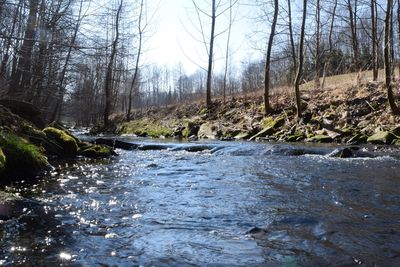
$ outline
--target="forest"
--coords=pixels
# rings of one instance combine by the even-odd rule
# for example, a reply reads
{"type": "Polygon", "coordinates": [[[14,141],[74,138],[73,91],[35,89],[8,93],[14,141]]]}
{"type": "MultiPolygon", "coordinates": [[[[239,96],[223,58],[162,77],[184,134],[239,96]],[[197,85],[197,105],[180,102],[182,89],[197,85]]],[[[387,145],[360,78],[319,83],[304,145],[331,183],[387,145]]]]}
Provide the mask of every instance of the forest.
{"type": "Polygon", "coordinates": [[[1,0],[0,5],[0,20],[1,24],[0,41],[1,53],[0,82],[0,98],[5,99],[16,99],[30,103],[40,108],[47,121],[70,120],[82,125],[108,124],[111,114],[123,114],[129,120],[133,109],[174,105],[192,101],[205,100],[208,107],[214,98],[225,99],[258,91],[264,91],[264,103],[266,114],[274,104],[269,101],[270,90],[278,90],[282,87],[292,87],[296,97],[297,114],[301,117],[301,100],[300,85],[314,80],[314,88],[324,88],[325,78],[334,75],[372,70],[374,81],[378,79],[378,70],[384,68],[389,102],[393,112],[397,113],[392,86],[396,84],[394,79],[400,44],[400,1],[353,0],[311,1],[232,1],[192,1],[194,22],[200,21],[194,31],[201,29],[201,40],[207,49],[207,66],[192,74],[186,74],[180,65],[173,68],[155,64],[147,65],[142,58],[146,51],[148,29],[157,10],[149,10],[147,0],[136,0],[104,1],[99,5],[91,0],[1,0]],[[255,13],[242,18],[264,25],[264,33],[248,28],[248,35],[255,34],[265,41],[263,57],[236,65],[230,61],[229,35],[236,25],[232,14],[242,5],[251,6],[255,13]],[[223,68],[215,69],[213,48],[221,38],[226,48],[223,68]],[[215,32],[215,25],[225,28],[220,32],[215,32]]]}

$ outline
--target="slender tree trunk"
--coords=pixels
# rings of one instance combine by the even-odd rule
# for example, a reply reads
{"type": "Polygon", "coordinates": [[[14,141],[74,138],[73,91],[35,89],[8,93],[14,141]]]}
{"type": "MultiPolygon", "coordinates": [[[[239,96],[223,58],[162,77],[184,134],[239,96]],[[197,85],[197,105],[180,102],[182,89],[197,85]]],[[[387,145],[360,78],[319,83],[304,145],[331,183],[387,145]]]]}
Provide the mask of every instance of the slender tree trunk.
{"type": "Polygon", "coordinates": [[[128,108],[127,113],[126,120],[129,121],[131,116],[132,100],[133,92],[136,84],[139,71],[139,66],[141,54],[143,40],[143,35],[142,22],[143,12],[144,0],[141,0],[141,5],[140,10],[138,23],[139,39],[139,44],[138,51],[135,64],[135,68],[132,81],[130,86],[128,100],[128,108]]]}
{"type": "Polygon", "coordinates": [[[359,47],[357,33],[357,0],[355,2],[354,6],[354,10],[353,12],[353,7],[351,1],[347,0],[347,6],[349,14],[349,21],[351,30],[352,42],[352,47],[354,59],[354,66],[356,71],[360,71],[359,47]]]}
{"type": "Polygon", "coordinates": [[[30,81],[31,75],[31,64],[33,47],[35,43],[35,32],[37,21],[37,17],[39,0],[29,0],[29,15],[22,45],[20,50],[18,59],[17,68],[11,79],[10,87],[7,95],[11,98],[15,98],[19,96],[24,96],[25,88],[30,81]]]}
{"type": "Polygon", "coordinates": [[[291,3],[292,0],[289,0],[287,1],[288,5],[288,10],[289,24],[288,22],[289,33],[290,43],[292,55],[293,67],[294,70],[297,70],[297,64],[296,49],[294,39],[292,22],[292,18],[291,3]]]}
{"type": "Polygon", "coordinates": [[[72,38],[71,39],[70,46],[69,44],[67,55],[62,69],[60,74],[60,78],[58,86],[57,98],[55,108],[53,112],[51,117],[51,121],[55,121],[58,119],[62,109],[63,99],[65,94],[65,90],[66,90],[64,85],[65,77],[70,59],[72,54],[72,50],[75,46],[75,44],[77,36],[80,26],[82,20],[82,16],[83,0],[81,0],[80,3],[77,22],[76,22],[72,38]]]}
{"type": "Polygon", "coordinates": [[[370,6],[371,12],[371,24],[372,48],[372,59],[373,77],[373,81],[377,81],[378,77],[378,70],[377,51],[377,27],[376,12],[375,14],[376,8],[376,0],[371,0],[370,6]]]}
{"type": "Polygon", "coordinates": [[[321,12],[320,0],[316,0],[316,41],[315,62],[315,69],[314,88],[316,89],[320,88],[321,85],[320,80],[320,75],[321,69],[320,71],[321,51],[321,44],[320,46],[321,40],[321,18],[320,16],[321,12]]]}
{"type": "MultiPolygon", "coordinates": [[[[400,51],[400,0],[397,0],[397,17],[398,31],[397,35],[398,41],[398,51],[400,51]]],[[[400,78],[400,59],[398,62],[398,70],[399,80],[400,78]]]]}
{"type": "Polygon", "coordinates": [[[385,75],[385,83],[387,91],[387,94],[389,106],[393,114],[397,115],[399,114],[399,110],[395,102],[394,98],[392,82],[392,78],[390,54],[390,50],[391,50],[390,46],[391,44],[390,39],[390,35],[391,20],[393,5],[393,0],[387,0],[387,7],[385,17],[384,40],[384,53],[385,75]]]}
{"type": "Polygon", "coordinates": [[[272,48],[273,44],[273,40],[275,35],[275,31],[276,27],[278,14],[279,10],[279,2],[278,0],[274,0],[274,15],[270,33],[269,38],[266,57],[265,66],[264,90],[264,100],[265,114],[268,114],[271,110],[270,101],[269,101],[270,79],[270,65],[272,48]]]}
{"type": "Polygon", "coordinates": [[[302,113],[301,99],[300,92],[300,82],[302,77],[302,73],[304,58],[304,45],[305,29],[307,10],[307,0],[303,0],[303,8],[302,21],[300,37],[299,44],[299,52],[298,50],[299,59],[296,77],[294,85],[295,89],[296,102],[297,110],[297,117],[301,119],[302,113]]]}
{"type": "MultiPolygon", "coordinates": [[[[10,35],[6,40],[3,48],[3,52],[2,61],[0,67],[0,75],[6,77],[8,77],[7,69],[7,65],[9,61],[11,44],[12,44],[12,36],[14,33],[16,26],[19,13],[20,15],[20,11],[23,1],[24,0],[20,0],[17,5],[15,15],[13,18],[13,20],[11,28],[10,35]]],[[[4,0],[3,3],[5,2],[4,0]]]]}
{"type": "Polygon", "coordinates": [[[226,96],[227,82],[227,78],[229,59],[229,51],[231,32],[233,20],[232,22],[232,0],[230,0],[229,5],[230,5],[229,14],[229,23],[227,41],[226,46],[225,65],[224,72],[223,91],[223,102],[225,105],[226,101],[226,96]]]}
{"type": "Polygon", "coordinates": [[[207,75],[206,96],[206,102],[207,108],[211,108],[212,104],[211,96],[212,82],[213,59],[214,47],[215,31],[216,11],[216,0],[212,0],[212,4],[211,25],[211,29],[210,40],[209,49],[208,62],[207,75]]]}
{"type": "Polygon", "coordinates": [[[109,118],[110,112],[111,114],[112,100],[112,86],[113,68],[115,59],[117,52],[117,47],[119,39],[119,26],[120,16],[123,4],[123,0],[121,0],[118,8],[115,20],[115,37],[112,46],[109,62],[107,68],[105,80],[105,107],[104,111],[103,122],[105,127],[108,127],[110,123],[109,118]]]}

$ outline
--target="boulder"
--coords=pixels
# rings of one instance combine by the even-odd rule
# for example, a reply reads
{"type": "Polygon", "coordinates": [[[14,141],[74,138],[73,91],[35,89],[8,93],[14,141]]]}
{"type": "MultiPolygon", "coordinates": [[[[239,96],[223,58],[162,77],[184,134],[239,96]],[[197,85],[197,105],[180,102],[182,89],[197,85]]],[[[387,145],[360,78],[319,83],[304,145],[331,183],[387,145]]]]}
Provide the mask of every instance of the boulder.
{"type": "Polygon", "coordinates": [[[0,105],[2,105],[7,108],[13,113],[31,122],[36,126],[40,128],[44,127],[45,124],[42,118],[42,115],[41,110],[36,107],[30,103],[11,99],[1,99],[0,101],[0,105]]]}
{"type": "Polygon", "coordinates": [[[349,147],[344,147],[346,148],[340,148],[336,149],[329,154],[328,156],[332,157],[341,158],[350,158],[354,156],[353,150],[349,147]]]}
{"type": "Polygon", "coordinates": [[[9,134],[0,137],[0,146],[4,154],[6,160],[5,163],[5,176],[26,176],[30,177],[35,176],[39,172],[48,169],[50,165],[49,164],[43,150],[36,146],[30,143],[26,140],[15,135],[9,134]]]}
{"type": "Polygon", "coordinates": [[[49,139],[59,146],[62,151],[62,153],[66,156],[72,156],[77,154],[78,150],[78,145],[76,139],[64,131],[53,127],[48,127],[43,130],[43,131],[49,139]]]}
{"type": "Polygon", "coordinates": [[[368,138],[367,141],[368,143],[379,144],[391,144],[394,140],[398,139],[398,137],[392,133],[387,131],[381,131],[377,132],[368,138]]]}
{"type": "Polygon", "coordinates": [[[104,158],[109,157],[116,154],[111,148],[103,145],[95,145],[88,143],[84,143],[84,145],[81,145],[79,150],[79,154],[85,157],[94,158],[104,158]]]}
{"type": "Polygon", "coordinates": [[[114,149],[119,148],[117,149],[130,150],[134,150],[138,148],[138,145],[136,144],[131,143],[118,140],[114,139],[100,138],[98,138],[94,140],[94,143],[100,145],[105,145],[114,149]]]}
{"type": "Polygon", "coordinates": [[[209,122],[206,122],[201,125],[198,132],[198,137],[200,138],[213,139],[217,139],[220,137],[220,133],[217,126],[209,122]]]}

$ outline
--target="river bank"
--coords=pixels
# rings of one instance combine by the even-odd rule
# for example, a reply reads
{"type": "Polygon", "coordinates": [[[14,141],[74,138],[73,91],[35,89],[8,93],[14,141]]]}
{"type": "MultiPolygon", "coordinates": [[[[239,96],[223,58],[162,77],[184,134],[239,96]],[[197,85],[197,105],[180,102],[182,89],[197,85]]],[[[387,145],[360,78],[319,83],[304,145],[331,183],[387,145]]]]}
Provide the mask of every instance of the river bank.
{"type": "Polygon", "coordinates": [[[31,180],[36,178],[39,174],[52,169],[52,161],[60,159],[69,159],[79,157],[97,158],[102,157],[108,157],[116,153],[111,148],[101,145],[97,145],[82,141],[73,135],[67,130],[60,125],[55,123],[47,125],[42,122],[36,108],[28,103],[10,100],[5,101],[3,99],[0,103],[0,183],[5,184],[19,180],[31,180]]]}
{"type": "Polygon", "coordinates": [[[303,118],[299,121],[297,120],[294,99],[289,90],[275,91],[271,97],[271,102],[274,109],[273,113],[265,115],[263,108],[263,97],[258,95],[236,97],[229,99],[225,104],[220,100],[215,100],[211,109],[207,109],[204,103],[190,103],[182,105],[139,110],[134,111],[131,122],[124,122],[123,116],[115,116],[114,120],[115,126],[113,132],[122,135],[133,135],[158,138],[169,137],[193,140],[202,139],[268,141],[295,142],[315,142],[349,144],[400,144],[400,119],[392,115],[388,109],[384,85],[378,82],[369,82],[358,86],[352,86],[337,88],[328,88],[324,90],[303,90],[302,95],[304,109],[303,118]]]}

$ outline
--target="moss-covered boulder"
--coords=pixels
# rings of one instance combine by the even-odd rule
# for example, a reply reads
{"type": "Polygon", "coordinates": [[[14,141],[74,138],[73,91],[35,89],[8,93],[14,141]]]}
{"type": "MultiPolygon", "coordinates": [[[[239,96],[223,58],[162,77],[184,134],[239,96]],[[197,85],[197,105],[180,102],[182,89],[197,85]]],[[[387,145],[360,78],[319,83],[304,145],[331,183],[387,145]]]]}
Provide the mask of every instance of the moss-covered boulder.
{"type": "Polygon", "coordinates": [[[398,137],[392,133],[387,131],[381,131],[377,132],[368,138],[367,141],[368,143],[379,144],[391,144],[394,140],[398,139],[398,137]]]}
{"type": "Polygon", "coordinates": [[[4,154],[5,158],[5,174],[12,176],[19,175],[23,175],[30,176],[35,174],[48,168],[49,164],[43,150],[36,146],[30,143],[26,140],[15,135],[7,134],[0,136],[0,147],[4,154]]]}
{"type": "Polygon", "coordinates": [[[76,139],[64,131],[53,127],[48,127],[43,130],[43,131],[49,139],[58,145],[61,149],[65,156],[72,156],[77,154],[78,150],[78,145],[76,139]]]}
{"type": "Polygon", "coordinates": [[[115,155],[115,152],[109,147],[102,145],[96,145],[89,143],[81,143],[79,151],[79,154],[85,157],[94,158],[104,158],[112,156],[110,155],[115,155]]]}

